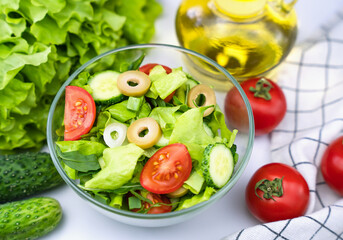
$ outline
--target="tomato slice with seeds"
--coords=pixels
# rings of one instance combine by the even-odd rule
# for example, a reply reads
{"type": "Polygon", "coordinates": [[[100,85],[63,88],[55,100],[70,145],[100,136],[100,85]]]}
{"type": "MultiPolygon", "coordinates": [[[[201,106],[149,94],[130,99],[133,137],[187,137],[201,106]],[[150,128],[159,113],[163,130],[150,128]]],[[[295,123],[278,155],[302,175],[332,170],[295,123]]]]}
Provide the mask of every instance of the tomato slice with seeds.
{"type": "Polygon", "coordinates": [[[66,86],[65,101],[64,124],[65,125],[64,138],[65,141],[73,140],[77,140],[81,138],[81,136],[89,132],[93,125],[95,120],[96,112],[96,108],[95,103],[91,95],[87,91],[82,88],[75,86],[66,86]]]}
{"type": "Polygon", "coordinates": [[[140,176],[140,182],[143,187],[147,190],[153,193],[161,194],[165,194],[173,192],[182,186],[183,184],[188,178],[191,172],[192,166],[192,161],[189,153],[185,145],[178,143],[174,143],[166,146],[160,149],[148,160],[143,169],[140,176]]]}
{"type": "MultiPolygon", "coordinates": [[[[172,71],[172,69],[164,65],[159,64],[155,63],[149,63],[144,65],[139,68],[139,71],[143,72],[148,75],[150,74],[151,69],[158,65],[161,65],[165,70],[167,74],[171,73],[172,71]]],[[[175,91],[174,91],[164,99],[164,103],[165,102],[167,103],[171,101],[175,93],[175,91]]]]}

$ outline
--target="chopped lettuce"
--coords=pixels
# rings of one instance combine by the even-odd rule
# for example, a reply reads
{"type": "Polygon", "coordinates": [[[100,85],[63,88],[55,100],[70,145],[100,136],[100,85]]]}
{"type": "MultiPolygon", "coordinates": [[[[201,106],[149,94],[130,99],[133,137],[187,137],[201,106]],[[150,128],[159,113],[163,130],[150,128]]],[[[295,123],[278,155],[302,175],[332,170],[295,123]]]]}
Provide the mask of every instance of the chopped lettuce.
{"type": "Polygon", "coordinates": [[[189,110],[184,113],[176,120],[174,128],[170,137],[169,144],[176,143],[182,143],[186,145],[192,159],[196,160],[201,161],[205,147],[209,144],[215,143],[214,138],[210,137],[206,132],[203,125],[203,112],[205,108],[195,108],[189,110]]]}
{"type": "Polygon", "coordinates": [[[176,107],[157,107],[152,110],[149,116],[150,117],[155,119],[158,123],[161,128],[162,131],[164,136],[168,138],[173,130],[177,118],[177,114],[175,114],[178,110],[180,107],[178,106],[174,106],[176,107]]]}
{"type": "Polygon", "coordinates": [[[215,134],[217,137],[219,133],[218,130],[220,130],[220,135],[222,139],[226,139],[227,140],[229,149],[231,147],[234,141],[235,137],[237,133],[237,129],[232,132],[227,128],[225,121],[225,117],[217,104],[214,111],[212,119],[208,124],[208,125],[212,130],[215,134]]]}
{"type": "Polygon", "coordinates": [[[130,144],[123,146],[112,148],[106,148],[103,153],[103,158],[106,164],[104,168],[94,175],[94,177],[89,180],[85,183],[85,187],[88,188],[102,189],[106,190],[107,189],[111,190],[116,189],[122,186],[126,183],[130,181],[132,177],[138,160],[144,151],[140,148],[134,144],[130,143],[130,144]]]}
{"type": "Polygon", "coordinates": [[[77,174],[75,173],[68,168],[75,169],[73,170],[79,171],[86,172],[100,169],[100,165],[98,159],[102,154],[106,147],[101,143],[82,140],[77,141],[60,141],[56,142],[57,148],[56,146],[57,153],[63,162],[67,167],[65,168],[68,173],[72,177],[77,174]]]}
{"type": "Polygon", "coordinates": [[[127,108],[128,102],[128,100],[126,100],[119,103],[112,105],[106,109],[111,115],[112,117],[113,118],[119,121],[124,122],[125,122],[136,117],[136,112],[133,111],[127,108]]]}
{"type": "Polygon", "coordinates": [[[178,206],[175,211],[177,211],[188,208],[205,201],[209,200],[210,198],[216,191],[215,189],[210,187],[206,187],[205,191],[201,194],[195,195],[193,197],[189,198],[187,197],[181,200],[178,206]]]}
{"type": "Polygon", "coordinates": [[[83,140],[80,140],[76,141],[57,141],[56,144],[62,152],[72,152],[77,151],[83,154],[84,155],[89,155],[93,154],[97,156],[98,157],[102,155],[104,150],[106,146],[98,142],[95,142],[83,140]]]}
{"type": "Polygon", "coordinates": [[[182,70],[181,68],[173,69],[173,71],[169,74],[167,74],[163,67],[160,65],[158,65],[153,68],[149,74],[152,83],[151,85],[150,92],[152,92],[152,98],[156,98],[156,96],[160,96],[161,99],[164,99],[174,91],[183,85],[188,80],[186,75],[182,70]]]}
{"type": "Polygon", "coordinates": [[[195,194],[199,194],[202,189],[204,182],[205,181],[202,175],[201,175],[196,171],[192,171],[192,172],[189,178],[184,182],[183,187],[190,190],[191,192],[195,194]]]}

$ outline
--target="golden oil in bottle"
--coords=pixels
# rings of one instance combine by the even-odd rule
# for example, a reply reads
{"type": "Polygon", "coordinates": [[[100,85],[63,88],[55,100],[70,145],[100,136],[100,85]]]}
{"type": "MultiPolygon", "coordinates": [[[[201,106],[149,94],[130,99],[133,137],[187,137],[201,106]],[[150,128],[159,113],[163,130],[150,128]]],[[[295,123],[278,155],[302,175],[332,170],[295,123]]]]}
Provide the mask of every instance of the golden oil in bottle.
{"type": "MultiPolygon", "coordinates": [[[[286,4],[281,0],[183,0],[178,10],[176,18],[176,28],[178,40],[183,47],[190,49],[207,56],[215,61],[224,68],[239,81],[258,76],[265,76],[287,56],[291,49],[296,39],[297,29],[297,21],[295,12],[292,8],[293,4],[286,4]]],[[[190,60],[189,64],[206,74],[215,74],[215,70],[211,69],[207,64],[190,60]]],[[[210,84],[216,88],[224,90],[227,86],[223,80],[211,77],[210,84]]]]}

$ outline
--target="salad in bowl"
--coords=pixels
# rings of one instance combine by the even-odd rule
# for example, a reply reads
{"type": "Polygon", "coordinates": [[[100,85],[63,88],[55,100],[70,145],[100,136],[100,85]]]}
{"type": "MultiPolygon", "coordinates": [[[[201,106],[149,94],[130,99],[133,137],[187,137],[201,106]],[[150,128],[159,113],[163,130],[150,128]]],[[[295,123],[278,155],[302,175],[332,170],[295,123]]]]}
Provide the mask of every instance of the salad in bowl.
{"type": "Polygon", "coordinates": [[[163,219],[194,211],[199,206],[204,205],[229,185],[232,180],[236,181],[237,173],[246,164],[239,163],[240,155],[235,141],[238,130],[228,128],[223,113],[218,105],[215,91],[209,86],[201,83],[181,66],[173,67],[155,62],[149,62],[149,52],[143,51],[133,59],[125,60],[116,68],[97,69],[93,67],[91,71],[81,71],[75,74],[62,89],[64,96],[59,96],[59,101],[64,103],[57,108],[53,105],[55,115],[59,115],[48,123],[48,127],[54,126],[55,132],[50,132],[49,145],[55,165],[68,184],[81,195],[97,205],[103,210],[129,217],[147,218],[143,215],[158,216],[152,219],[163,219]]]}

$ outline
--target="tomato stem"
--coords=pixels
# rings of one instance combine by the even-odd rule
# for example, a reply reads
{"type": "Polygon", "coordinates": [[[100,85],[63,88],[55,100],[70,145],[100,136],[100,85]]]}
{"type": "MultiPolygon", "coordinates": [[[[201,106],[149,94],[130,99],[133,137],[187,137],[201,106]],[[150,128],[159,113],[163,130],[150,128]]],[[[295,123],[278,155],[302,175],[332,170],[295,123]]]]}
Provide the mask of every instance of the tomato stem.
{"type": "Polygon", "coordinates": [[[283,195],[283,191],[282,182],[284,177],[280,178],[276,178],[272,181],[266,180],[268,179],[263,179],[256,183],[255,188],[255,192],[256,196],[262,200],[264,200],[258,195],[257,190],[258,189],[264,192],[263,197],[263,198],[267,199],[271,199],[275,201],[276,201],[273,197],[273,196],[280,197],[283,195]]]}
{"type": "Polygon", "coordinates": [[[250,87],[249,90],[250,91],[254,93],[254,97],[257,97],[262,98],[269,101],[270,99],[271,101],[271,96],[269,92],[271,88],[273,88],[272,84],[265,78],[260,78],[256,83],[256,87],[250,87]]]}

